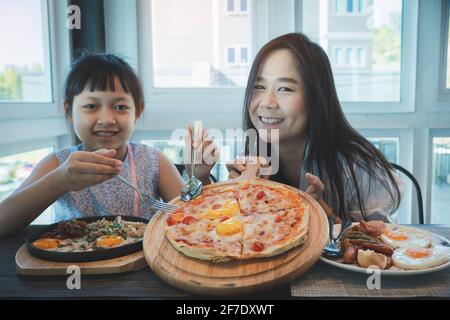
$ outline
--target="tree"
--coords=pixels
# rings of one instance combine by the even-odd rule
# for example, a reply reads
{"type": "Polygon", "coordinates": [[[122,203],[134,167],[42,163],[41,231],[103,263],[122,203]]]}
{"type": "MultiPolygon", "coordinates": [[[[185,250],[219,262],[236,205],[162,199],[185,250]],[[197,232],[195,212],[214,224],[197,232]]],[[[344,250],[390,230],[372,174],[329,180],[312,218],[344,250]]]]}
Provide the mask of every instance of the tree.
{"type": "Polygon", "coordinates": [[[21,87],[21,78],[19,74],[14,66],[8,66],[0,76],[0,100],[19,100],[22,98],[21,87]]]}
{"type": "Polygon", "coordinates": [[[373,42],[374,50],[373,54],[374,66],[375,69],[393,69],[400,70],[401,40],[401,18],[398,14],[390,16],[390,21],[389,25],[383,25],[375,29],[373,42]]]}

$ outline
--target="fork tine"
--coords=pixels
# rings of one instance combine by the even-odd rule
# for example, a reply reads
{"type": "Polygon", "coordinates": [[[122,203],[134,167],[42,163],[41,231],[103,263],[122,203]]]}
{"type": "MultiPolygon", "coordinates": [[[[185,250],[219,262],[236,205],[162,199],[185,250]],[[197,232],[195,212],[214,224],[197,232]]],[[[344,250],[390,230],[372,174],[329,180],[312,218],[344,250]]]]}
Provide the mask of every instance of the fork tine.
{"type": "Polygon", "coordinates": [[[150,206],[156,209],[173,212],[174,211],[179,207],[175,206],[159,201],[148,195],[144,193],[143,193],[134,186],[124,178],[123,177],[119,175],[115,175],[114,177],[118,179],[138,193],[139,196],[145,201],[150,203],[150,206]]]}
{"type": "Polygon", "coordinates": [[[171,212],[175,211],[178,207],[159,201],[150,197],[148,197],[148,201],[149,201],[151,206],[155,208],[167,211],[171,211],[171,212]]]}

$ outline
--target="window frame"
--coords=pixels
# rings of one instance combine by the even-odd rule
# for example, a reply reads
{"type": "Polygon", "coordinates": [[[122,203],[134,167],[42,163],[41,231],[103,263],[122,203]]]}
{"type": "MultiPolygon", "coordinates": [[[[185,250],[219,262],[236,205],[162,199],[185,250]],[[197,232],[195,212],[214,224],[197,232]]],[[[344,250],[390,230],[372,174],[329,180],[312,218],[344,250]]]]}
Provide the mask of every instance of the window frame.
{"type": "MultiPolygon", "coordinates": [[[[108,1],[107,7],[114,5],[123,8],[121,21],[128,21],[123,16],[131,18],[136,14],[136,32],[137,36],[136,47],[129,51],[130,60],[137,60],[137,70],[143,85],[144,94],[146,98],[145,110],[140,121],[140,128],[148,130],[167,130],[174,127],[184,127],[188,122],[192,122],[197,119],[204,119],[206,124],[218,126],[225,121],[230,128],[239,128],[241,124],[236,124],[232,118],[240,117],[245,87],[218,87],[192,88],[188,87],[166,88],[154,87],[153,82],[152,26],[150,18],[153,0],[136,0],[134,9],[128,1],[126,9],[123,4],[123,0],[108,1]],[[150,120],[154,118],[165,119],[156,123],[150,120]],[[182,115],[179,111],[180,109],[184,111],[182,115]],[[210,108],[214,104],[214,109],[210,108]]],[[[253,61],[254,48],[259,48],[269,39],[269,31],[265,24],[268,0],[248,1],[248,14],[252,16],[252,41],[248,45],[248,60],[253,61]]],[[[107,51],[120,53],[126,48],[117,42],[112,47],[108,45],[109,40],[107,34],[107,51]]],[[[119,31],[119,37],[124,33],[119,30],[121,23],[114,29],[119,31]]],[[[240,51],[242,45],[236,45],[236,51],[240,51]]],[[[240,53],[236,52],[236,58],[240,59],[240,53]]],[[[107,12],[107,31],[108,27],[108,12],[107,12]]]]}
{"type": "Polygon", "coordinates": [[[348,2],[349,0],[335,0],[333,3],[332,14],[335,16],[362,16],[367,15],[367,10],[363,9],[362,13],[358,11],[359,6],[358,5],[358,1],[362,1],[362,6],[363,8],[367,8],[367,1],[365,0],[350,0],[352,2],[353,10],[352,12],[347,11],[348,2]],[[337,6],[335,5],[338,3],[344,4],[343,8],[345,9],[342,12],[337,10],[337,6]]]}
{"type": "Polygon", "coordinates": [[[50,74],[50,79],[46,78],[46,81],[50,80],[50,92],[51,90],[50,102],[33,102],[11,101],[4,101],[0,102],[0,121],[5,120],[31,118],[43,118],[63,116],[62,99],[62,85],[64,77],[64,69],[70,64],[70,55],[69,32],[66,26],[67,8],[67,1],[58,1],[40,0],[43,16],[42,20],[44,33],[44,50],[46,62],[46,73],[50,74]]]}
{"type": "Polygon", "coordinates": [[[62,85],[71,59],[69,30],[66,25],[68,1],[58,1],[40,0],[44,4],[42,7],[45,14],[43,19],[48,22],[48,35],[50,59],[49,69],[51,73],[52,101],[47,103],[25,102],[0,102],[0,132],[5,133],[0,135],[0,157],[32,150],[38,146],[50,143],[58,148],[70,145],[70,131],[65,118],[63,108],[62,85]]]}
{"type": "Polygon", "coordinates": [[[449,41],[449,35],[450,21],[449,23],[450,15],[450,0],[442,1],[441,31],[441,46],[440,65],[445,67],[441,71],[439,75],[439,86],[440,88],[439,101],[446,102],[450,102],[450,88],[447,88],[447,80],[450,84],[450,79],[447,79],[447,70],[450,57],[450,52],[448,51],[449,41]]]}
{"type": "Polygon", "coordinates": [[[433,139],[435,138],[446,137],[444,138],[450,137],[450,128],[446,128],[444,129],[432,129],[429,134],[428,141],[428,151],[429,159],[427,167],[427,172],[428,172],[426,181],[427,185],[426,192],[426,198],[430,200],[426,202],[424,206],[425,216],[425,223],[431,223],[432,212],[431,211],[432,206],[431,206],[433,182],[433,165],[434,167],[433,158],[433,139]]]}
{"type": "Polygon", "coordinates": [[[229,0],[225,1],[225,13],[229,16],[243,16],[251,14],[250,6],[249,5],[249,1],[247,0],[247,9],[246,11],[242,11],[241,8],[241,4],[242,0],[229,0]],[[233,1],[233,11],[229,11],[228,8],[228,3],[229,1],[233,1]]]}
{"type": "Polygon", "coordinates": [[[225,53],[226,51],[225,58],[225,66],[230,68],[233,67],[239,66],[239,62],[237,50],[238,48],[238,46],[234,45],[226,45],[225,48],[225,53]],[[230,59],[230,49],[234,50],[233,51],[234,57],[234,62],[230,62],[229,57],[230,59]]]}
{"type": "MultiPolygon", "coordinates": [[[[341,101],[343,111],[348,114],[370,114],[393,113],[411,113],[415,111],[416,92],[416,73],[417,51],[417,43],[419,12],[419,0],[403,0],[402,11],[401,54],[400,79],[400,101],[383,101],[379,102],[369,101],[341,101]]],[[[297,16],[301,17],[303,13],[303,0],[297,7],[297,16]]],[[[298,22],[297,27],[298,31],[302,32],[303,28],[302,24],[298,22]]],[[[341,13],[336,16],[350,16],[350,14],[341,13]]],[[[364,14],[359,14],[362,16],[366,14],[367,9],[364,14]]],[[[334,13],[334,9],[331,11],[334,13]]],[[[351,16],[355,16],[353,13],[351,16]]]]}
{"type": "MultiPolygon", "coordinates": [[[[398,164],[413,173],[413,134],[414,134],[412,129],[358,129],[358,132],[362,134],[366,138],[398,138],[399,140],[398,147],[399,145],[398,156],[398,164]]],[[[417,212],[417,203],[413,186],[411,185],[409,189],[404,191],[403,197],[399,210],[402,212],[417,212]]],[[[405,216],[398,222],[407,224],[414,223],[418,223],[417,213],[413,215],[405,216]]],[[[402,180],[406,181],[408,180],[404,179],[402,180]]]]}
{"type": "Polygon", "coordinates": [[[365,54],[367,50],[367,46],[363,45],[350,45],[346,46],[340,45],[334,45],[330,48],[332,49],[332,54],[329,59],[332,64],[334,68],[348,68],[350,67],[356,69],[363,69],[367,67],[367,60],[365,54]],[[337,63],[336,56],[336,51],[337,49],[341,50],[342,58],[341,60],[345,60],[344,55],[348,49],[352,49],[352,54],[350,58],[351,63],[349,64],[341,63],[337,63]],[[361,57],[361,64],[357,64],[357,56],[358,49],[362,50],[363,54],[361,57]]]}

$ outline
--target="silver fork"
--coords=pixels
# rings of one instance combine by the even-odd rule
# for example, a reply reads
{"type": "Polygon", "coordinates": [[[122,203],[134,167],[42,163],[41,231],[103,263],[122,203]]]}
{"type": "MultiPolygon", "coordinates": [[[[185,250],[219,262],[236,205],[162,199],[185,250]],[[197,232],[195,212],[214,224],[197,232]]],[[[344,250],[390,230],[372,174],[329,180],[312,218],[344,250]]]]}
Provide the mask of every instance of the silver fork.
{"type": "Polygon", "coordinates": [[[137,193],[144,201],[148,202],[151,207],[156,209],[170,212],[174,212],[178,207],[155,199],[152,197],[140,191],[132,184],[120,175],[115,175],[114,178],[115,178],[122,182],[132,189],[137,192],[137,193]]]}
{"type": "Polygon", "coordinates": [[[329,234],[330,239],[329,243],[324,249],[323,253],[328,256],[333,257],[338,257],[342,255],[343,253],[337,245],[341,239],[341,238],[352,224],[351,220],[346,220],[342,222],[341,226],[341,230],[338,236],[337,236],[335,240],[333,236],[333,231],[334,219],[331,217],[329,217],[329,224],[330,232],[329,230],[330,236],[329,234]]]}
{"type": "MultiPolygon", "coordinates": [[[[203,184],[200,180],[195,177],[195,161],[196,163],[195,155],[195,151],[191,144],[191,176],[186,184],[181,191],[181,200],[186,202],[191,200],[198,196],[202,190],[203,184]]],[[[202,131],[197,128],[197,124],[198,123],[194,122],[192,136],[194,140],[199,131],[202,131]]]]}

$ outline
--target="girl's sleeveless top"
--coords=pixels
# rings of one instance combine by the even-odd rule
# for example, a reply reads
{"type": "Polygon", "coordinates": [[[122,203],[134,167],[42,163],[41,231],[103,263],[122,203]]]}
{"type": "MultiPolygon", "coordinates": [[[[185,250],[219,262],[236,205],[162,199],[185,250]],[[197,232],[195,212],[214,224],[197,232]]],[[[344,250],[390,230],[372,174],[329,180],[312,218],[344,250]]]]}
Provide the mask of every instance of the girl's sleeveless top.
{"type": "MultiPolygon", "coordinates": [[[[132,215],[144,217],[150,219],[156,211],[138,197],[136,193],[117,179],[112,178],[100,184],[89,187],[79,191],[68,192],[62,195],[54,204],[55,220],[59,221],[82,217],[114,215],[132,215]]],[[[157,199],[160,198],[158,190],[159,178],[159,164],[157,150],[152,147],[141,144],[131,143],[128,143],[128,151],[123,163],[124,170],[120,175],[135,185],[141,190],[157,199]]],[[[56,157],[60,164],[64,163],[70,155],[74,152],[83,150],[83,144],[61,150],[55,153],[56,157]]]]}

